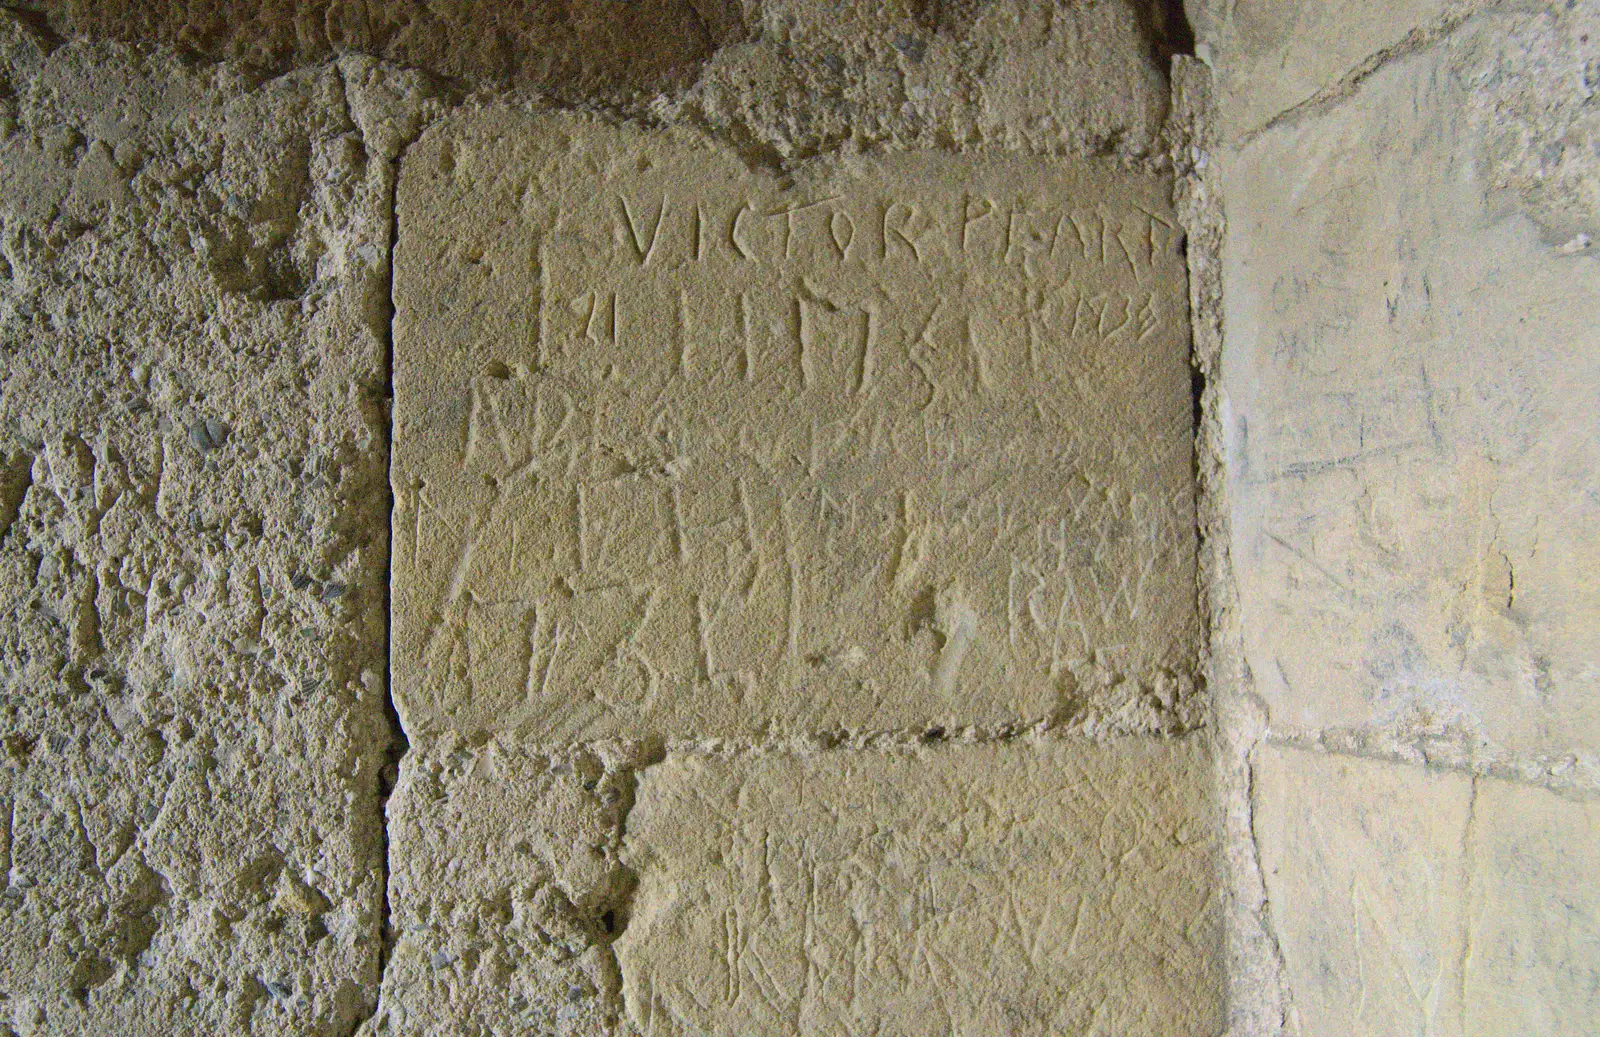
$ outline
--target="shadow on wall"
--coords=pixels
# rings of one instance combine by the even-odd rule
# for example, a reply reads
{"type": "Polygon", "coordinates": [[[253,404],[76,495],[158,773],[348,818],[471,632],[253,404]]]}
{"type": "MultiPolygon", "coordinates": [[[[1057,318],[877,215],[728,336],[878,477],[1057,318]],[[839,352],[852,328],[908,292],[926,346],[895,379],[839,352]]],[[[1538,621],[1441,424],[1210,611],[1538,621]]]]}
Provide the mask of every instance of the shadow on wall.
{"type": "Polygon", "coordinates": [[[1133,0],[1134,7],[1158,67],[1164,70],[1169,69],[1172,58],[1178,55],[1192,56],[1195,52],[1196,38],[1194,30],[1186,14],[1182,0],[1133,0]]]}
{"type": "MultiPolygon", "coordinates": [[[[534,86],[564,97],[685,86],[719,48],[759,34],[763,14],[757,4],[738,0],[470,0],[444,5],[416,0],[132,0],[24,0],[18,7],[32,14],[35,27],[62,39],[75,36],[129,43],[160,43],[208,59],[231,59],[273,74],[343,53],[361,53],[474,83],[534,86]]],[[[1193,53],[1194,35],[1179,0],[1126,0],[1135,11],[1158,68],[1166,69],[1173,55],[1193,53]]],[[[926,32],[958,31],[973,21],[991,0],[901,0],[906,14],[926,32]]]]}
{"type": "Polygon", "coordinates": [[[24,0],[39,26],[61,37],[77,36],[130,43],[159,42],[205,58],[237,60],[266,72],[279,72],[341,53],[363,53],[466,81],[536,86],[566,94],[671,86],[693,78],[696,69],[720,46],[744,35],[740,7],[730,0],[538,0],[531,2],[468,0],[445,5],[413,0],[164,0],[24,0]]]}

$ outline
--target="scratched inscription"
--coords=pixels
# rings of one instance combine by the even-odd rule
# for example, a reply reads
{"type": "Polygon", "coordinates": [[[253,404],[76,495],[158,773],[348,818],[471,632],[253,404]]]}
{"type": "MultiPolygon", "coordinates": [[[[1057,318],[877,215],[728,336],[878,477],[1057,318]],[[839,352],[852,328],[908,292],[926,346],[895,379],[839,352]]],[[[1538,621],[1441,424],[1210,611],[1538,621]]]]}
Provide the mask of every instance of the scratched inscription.
{"type": "Polygon", "coordinates": [[[409,720],[562,737],[654,732],[694,734],[1032,719],[1057,711],[1094,684],[1184,669],[1195,637],[1190,411],[1180,241],[1160,185],[1096,166],[901,157],[811,171],[785,183],[690,141],[560,118],[506,117],[458,126],[422,142],[403,179],[397,277],[396,680],[409,720]]]}
{"type": "Polygon", "coordinates": [[[630,1017],[644,1037],[780,1035],[946,1037],[951,1034],[1096,1034],[1201,1035],[1221,1030],[1213,860],[1203,750],[1194,741],[1144,741],[1109,745],[1058,743],[961,747],[911,756],[842,753],[713,760],[675,757],[645,774],[628,827],[628,847],[640,876],[626,931],[616,946],[630,1017]]]}

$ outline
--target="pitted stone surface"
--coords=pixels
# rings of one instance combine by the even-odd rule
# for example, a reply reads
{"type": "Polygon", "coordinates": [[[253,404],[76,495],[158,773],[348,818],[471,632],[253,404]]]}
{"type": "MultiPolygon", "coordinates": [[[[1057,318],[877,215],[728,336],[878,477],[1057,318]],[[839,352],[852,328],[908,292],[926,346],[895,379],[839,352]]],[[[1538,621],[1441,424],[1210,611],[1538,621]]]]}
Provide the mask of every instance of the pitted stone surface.
{"type": "Polygon", "coordinates": [[[1215,834],[1206,751],[1195,741],[1124,740],[1101,744],[1074,741],[969,745],[886,753],[764,754],[726,759],[676,755],[644,772],[627,828],[624,854],[640,876],[628,927],[616,946],[629,1017],[643,1035],[714,1037],[990,1034],[1037,1035],[1119,1033],[1207,1037],[1221,1031],[1220,931],[1215,910],[1215,834]]]}
{"type": "Polygon", "coordinates": [[[396,333],[396,645],[400,707],[410,729],[506,730],[552,739],[653,733],[733,735],[775,730],[1004,722],[1089,708],[1138,688],[1131,726],[1173,727],[1193,718],[1189,663],[1197,635],[1187,345],[1180,250],[1161,183],[1098,166],[975,157],[892,156],[808,167],[785,182],[681,133],[620,129],[586,118],[490,111],[452,117],[408,152],[400,190],[396,333]]]}
{"type": "Polygon", "coordinates": [[[982,144],[1049,154],[1111,154],[1145,160],[1162,154],[1167,101],[1165,59],[1180,31],[1165,0],[1000,0],[885,4],[831,0],[553,0],[453,0],[273,0],[20,0],[58,35],[171,45],[192,54],[274,72],[359,53],[464,83],[516,93],[532,89],[577,105],[601,98],[638,118],[704,127],[766,159],[834,152],[844,141],[861,148],[889,142],[945,150],[982,144]]]}
{"type": "Polygon", "coordinates": [[[466,1019],[490,1032],[593,1036],[626,1034],[620,982],[611,945],[624,924],[635,877],[620,861],[623,827],[634,800],[635,767],[645,760],[635,747],[611,744],[539,752],[497,739],[476,747],[450,734],[407,755],[401,781],[389,803],[391,921],[395,942],[372,1032],[383,1035],[454,1034],[466,1019]]]}
{"type": "Polygon", "coordinates": [[[374,1006],[380,960],[383,847],[378,780],[389,738],[384,713],[383,309],[389,166],[365,148],[336,69],[320,68],[263,85],[106,45],[54,48],[0,11],[0,615],[0,1033],[52,1034],[345,1036],[374,1006]]]}
{"type": "Polygon", "coordinates": [[[511,4],[485,0],[456,0],[448,5],[415,0],[149,0],[25,0],[20,6],[38,10],[44,22],[62,35],[147,44],[162,43],[213,59],[232,59],[254,69],[281,72],[356,52],[444,75],[500,85],[527,84],[577,94],[604,88],[629,89],[685,80],[720,43],[741,35],[741,13],[733,3],[661,0],[615,3],[604,0],[527,0],[511,4]]]}

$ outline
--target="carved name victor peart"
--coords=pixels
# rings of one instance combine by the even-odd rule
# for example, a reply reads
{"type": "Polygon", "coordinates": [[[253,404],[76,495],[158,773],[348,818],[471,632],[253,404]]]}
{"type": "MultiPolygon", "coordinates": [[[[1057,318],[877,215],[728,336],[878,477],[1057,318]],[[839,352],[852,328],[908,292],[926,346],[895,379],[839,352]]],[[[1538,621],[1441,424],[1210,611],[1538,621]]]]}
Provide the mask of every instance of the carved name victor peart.
{"type": "Polygon", "coordinates": [[[463,209],[517,228],[431,270],[398,268],[402,313],[397,380],[401,426],[396,494],[399,641],[424,675],[402,699],[447,723],[516,727],[554,737],[662,730],[698,733],[1040,717],[1101,675],[1170,673],[1194,627],[1190,415],[1179,237],[1158,185],[1099,167],[903,158],[829,169],[786,184],[698,145],[585,124],[586,150],[528,159],[537,171],[502,212],[463,198],[463,209]]]}

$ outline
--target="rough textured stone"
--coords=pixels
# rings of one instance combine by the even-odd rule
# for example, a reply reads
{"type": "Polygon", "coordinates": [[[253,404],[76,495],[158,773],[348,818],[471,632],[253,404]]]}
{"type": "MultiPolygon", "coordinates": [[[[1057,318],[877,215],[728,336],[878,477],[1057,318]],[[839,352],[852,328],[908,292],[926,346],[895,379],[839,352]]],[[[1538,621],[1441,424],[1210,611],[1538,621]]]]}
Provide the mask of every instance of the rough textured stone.
{"type": "MultiPolygon", "coordinates": [[[[1593,459],[1600,451],[1600,358],[1591,344],[1600,313],[1600,267],[1582,237],[1553,236],[1570,193],[1526,193],[1527,175],[1507,166],[1506,133],[1536,138],[1540,126],[1567,127],[1573,154],[1564,174],[1573,185],[1600,166],[1583,157],[1581,119],[1530,116],[1536,105],[1514,81],[1490,75],[1517,54],[1566,54],[1596,16],[1593,5],[1561,15],[1480,18],[1431,49],[1388,64],[1335,109],[1271,131],[1223,161],[1230,233],[1225,250],[1228,347],[1224,364],[1230,501],[1245,653],[1258,691],[1280,730],[1377,729],[1404,738],[1442,738],[1465,752],[1560,754],[1600,747],[1600,585],[1600,488],[1593,459]]],[[[1579,105],[1579,78],[1552,105],[1579,105]]]]}
{"type": "Polygon", "coordinates": [[[591,119],[491,111],[465,115],[433,130],[408,153],[400,190],[396,301],[396,690],[408,729],[514,730],[545,739],[1007,723],[1099,707],[1131,696],[1130,726],[1180,727],[1197,719],[1189,670],[1197,637],[1187,342],[1178,241],[1160,180],[1119,175],[1112,167],[911,155],[810,166],[781,182],[685,135],[610,127],[591,119]]]}
{"type": "Polygon", "coordinates": [[[1600,803],[1564,799],[1546,790],[1394,763],[1267,747],[1257,753],[1256,827],[1275,928],[1292,994],[1289,1033],[1335,1037],[1421,1033],[1452,1037],[1482,1034],[1575,1035],[1593,1033],[1600,1017],[1600,895],[1594,888],[1600,803]]]}
{"type": "Polygon", "coordinates": [[[204,0],[28,0],[43,22],[62,34],[171,44],[191,52],[276,71],[339,54],[362,53],[489,87],[531,87],[572,102],[598,98],[711,128],[770,157],[817,153],[850,141],[913,141],[940,147],[991,140],[1048,151],[1101,151],[1159,159],[1167,57],[1189,41],[1172,0],[1054,0],[1048,3],[894,0],[888,3],[837,3],[832,0],[629,0],[425,3],[420,0],[278,0],[268,4],[204,0]]]}
{"type": "Polygon", "coordinates": [[[758,754],[725,759],[676,754],[642,774],[637,803],[628,820],[625,853],[640,875],[629,922],[616,946],[629,1015],[642,1034],[750,1037],[759,1035],[1143,1033],[1195,1037],[1219,1033],[1221,1012],[1208,755],[1199,742],[1123,741],[1100,744],[1073,741],[949,747],[893,753],[758,754]]]}
{"type": "Polygon", "coordinates": [[[1595,56],[1600,35],[1600,3],[1590,0],[1575,0],[1519,17],[1469,22],[1461,44],[1459,78],[1471,87],[1471,127],[1479,140],[1483,177],[1497,207],[1517,206],[1541,225],[1548,241],[1570,254],[1589,252],[1600,243],[1600,103],[1600,59],[1595,56]]]}
{"type": "Polygon", "coordinates": [[[470,1023],[487,1033],[618,1034],[623,1011],[621,985],[611,944],[625,924],[634,879],[620,861],[623,824],[634,801],[634,767],[645,760],[637,749],[615,744],[538,753],[498,739],[476,747],[449,736],[407,756],[404,777],[389,804],[391,917],[396,939],[372,1033],[397,1035],[453,1033],[470,1023]]]}
{"type": "Polygon", "coordinates": [[[878,1033],[1587,1034],[1600,1030],[1596,536],[1595,239],[1600,236],[1600,4],[1482,0],[1197,2],[1204,45],[1177,84],[1181,127],[1169,127],[1165,62],[1184,36],[1173,2],[1106,0],[422,3],[417,0],[25,0],[31,14],[0,16],[0,949],[0,1034],[878,1033]],[[399,573],[447,636],[420,649],[397,612],[414,747],[389,810],[392,943],[377,1014],[382,865],[385,286],[395,158],[440,111],[425,83],[356,53],[420,65],[469,101],[405,160],[433,194],[400,199],[417,275],[400,332],[433,335],[408,387],[418,463],[397,468],[400,530],[451,561],[399,573]],[[1108,301],[1158,289],[1183,322],[1176,230],[1141,270],[1123,204],[1132,193],[1166,227],[1171,142],[1178,141],[1206,405],[1199,508],[1191,501],[1184,340],[1141,354],[1105,327],[1108,301]],[[1196,743],[1057,741],[1023,722],[1168,732],[1197,724],[1214,693],[1230,802],[1217,811],[1196,743]],[[563,561],[560,446],[586,420],[599,488],[563,561]],[[1045,292],[1067,224],[1006,205],[1043,194],[1070,216],[1076,301],[1045,292]],[[1207,696],[1194,693],[1196,514],[1213,635],[1207,696]],[[1000,262],[951,261],[912,210],[956,218],[1000,262]],[[1477,775],[1261,745],[1270,733],[1302,744],[1470,764],[1477,775]],[[618,340],[630,296],[644,299],[652,353],[618,340]],[[64,43],[69,36],[165,41],[185,54],[64,43]],[[1022,552],[1011,536],[1054,508],[1062,521],[1022,552]],[[668,749],[567,739],[663,732],[668,749]],[[480,521],[485,498],[521,501],[513,522],[480,521]],[[586,106],[591,117],[511,114],[555,101],[586,106]],[[1015,359],[1054,320],[1062,350],[1015,359]]]}
{"type": "Polygon", "coordinates": [[[826,0],[783,0],[746,15],[750,39],[720,48],[690,89],[651,105],[651,114],[706,128],[742,147],[752,160],[771,165],[840,149],[891,145],[947,150],[993,147],[1047,154],[1109,155],[1158,164],[1162,160],[1168,93],[1164,67],[1155,58],[1171,46],[1156,4],[1069,0],[844,4],[826,0]]]}
{"type": "Polygon", "coordinates": [[[347,111],[340,75],[325,68],[254,87],[223,70],[203,71],[109,47],[69,45],[47,54],[44,40],[0,13],[0,539],[0,856],[0,1031],[27,1034],[346,1034],[374,1002],[383,870],[378,775],[389,740],[384,715],[384,479],[383,350],[389,166],[370,157],[347,111]]]}

